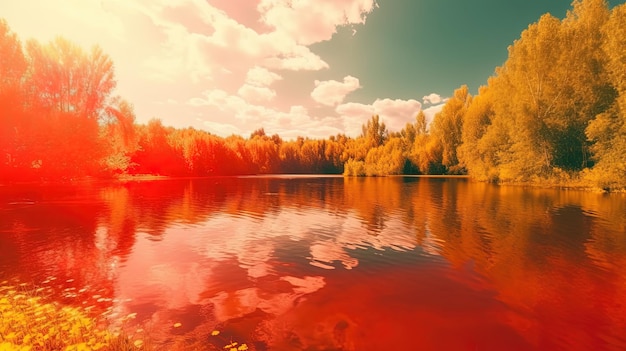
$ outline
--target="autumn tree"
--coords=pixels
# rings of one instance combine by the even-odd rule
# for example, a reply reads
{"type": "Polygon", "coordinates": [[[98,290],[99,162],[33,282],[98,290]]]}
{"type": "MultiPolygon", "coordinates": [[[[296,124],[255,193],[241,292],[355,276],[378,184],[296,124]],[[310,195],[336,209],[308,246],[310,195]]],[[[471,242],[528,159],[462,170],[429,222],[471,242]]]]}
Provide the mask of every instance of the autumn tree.
{"type": "Polygon", "coordinates": [[[132,169],[132,174],[142,174],[165,175],[175,176],[188,175],[187,168],[179,139],[173,134],[174,129],[165,127],[160,120],[155,118],[150,120],[147,125],[141,125],[137,127],[139,147],[136,152],[131,155],[131,162],[136,165],[132,169]]]}
{"type": "Polygon", "coordinates": [[[493,99],[489,89],[486,87],[481,87],[478,95],[474,98],[465,115],[462,133],[462,143],[457,150],[460,163],[467,169],[469,175],[476,179],[483,181],[498,181],[498,151],[507,145],[505,144],[506,136],[501,134],[504,129],[494,123],[493,99]]]}
{"type": "Polygon", "coordinates": [[[368,176],[376,176],[397,175],[402,174],[403,170],[404,170],[406,158],[403,152],[402,139],[398,137],[392,137],[385,144],[369,150],[364,163],[365,173],[368,176]]]}
{"type": "Polygon", "coordinates": [[[32,40],[28,42],[26,48],[30,62],[27,83],[30,88],[31,97],[38,106],[49,110],[73,113],[79,118],[97,120],[109,97],[116,84],[114,77],[113,64],[110,58],[96,45],[88,55],[78,46],[60,37],[50,43],[43,45],[36,41],[32,40]]]}
{"type": "Polygon", "coordinates": [[[531,25],[509,49],[509,57],[503,66],[496,70],[496,76],[489,81],[489,87],[493,95],[493,109],[498,123],[493,124],[502,131],[492,131],[491,136],[498,135],[502,139],[490,145],[501,147],[499,161],[497,166],[500,179],[522,181],[534,175],[546,174],[552,166],[554,146],[551,142],[550,116],[554,115],[555,105],[559,98],[565,99],[559,85],[556,69],[561,55],[560,48],[560,20],[546,13],[537,23],[531,25]]]}
{"type": "Polygon", "coordinates": [[[22,46],[16,34],[12,33],[6,21],[0,19],[0,136],[0,173],[5,177],[12,177],[16,169],[25,168],[28,162],[24,154],[25,141],[22,136],[25,128],[25,121],[22,90],[23,78],[27,68],[27,63],[22,50],[22,46]]]}
{"type": "Polygon", "coordinates": [[[615,89],[607,77],[606,66],[607,57],[602,50],[602,44],[605,39],[609,40],[613,33],[603,33],[601,29],[608,20],[610,13],[606,0],[577,0],[572,3],[572,8],[562,22],[562,52],[558,67],[562,68],[559,72],[561,87],[564,96],[555,104],[554,125],[554,165],[562,169],[578,171],[590,165],[589,160],[589,143],[585,135],[585,129],[590,121],[597,115],[605,112],[610,108],[616,97],[615,89]]]}
{"type": "Polygon", "coordinates": [[[415,139],[410,150],[408,150],[407,158],[420,174],[443,174],[445,170],[441,163],[442,163],[441,156],[442,157],[441,143],[437,142],[437,140],[429,134],[426,117],[423,111],[421,111],[416,115],[415,130],[415,139]]]}
{"type": "Polygon", "coordinates": [[[88,55],[81,48],[62,38],[57,39],[45,45],[31,39],[26,45],[28,67],[25,75],[24,90],[26,95],[24,104],[37,121],[37,130],[31,136],[36,142],[30,146],[32,162],[35,168],[39,168],[42,176],[61,177],[69,177],[74,175],[91,174],[97,171],[105,150],[99,137],[99,124],[111,92],[115,86],[112,60],[95,46],[88,55]]]}
{"type": "Polygon", "coordinates": [[[472,99],[466,84],[455,90],[453,95],[445,104],[440,112],[435,115],[431,128],[430,134],[440,146],[441,152],[441,164],[447,169],[449,173],[464,173],[463,167],[459,164],[459,160],[457,154],[457,149],[460,145],[461,141],[464,117],[472,99]]]}
{"type": "Polygon", "coordinates": [[[442,144],[435,138],[429,134],[425,134],[417,136],[411,152],[409,156],[410,161],[417,167],[420,173],[425,175],[432,174],[445,174],[446,170],[442,163],[442,154],[443,156],[442,144]]]}
{"type": "Polygon", "coordinates": [[[588,166],[589,143],[585,134],[585,129],[589,121],[609,107],[613,98],[612,89],[603,78],[603,59],[598,53],[602,40],[599,25],[606,20],[608,12],[605,1],[599,0],[574,1],[573,8],[563,22],[548,14],[541,17],[538,22],[530,25],[509,49],[509,56],[504,65],[496,70],[496,76],[489,81],[489,103],[478,106],[473,112],[473,130],[466,132],[467,145],[465,156],[471,145],[483,146],[483,161],[487,162],[481,170],[476,169],[477,163],[472,164],[470,172],[488,178],[504,180],[525,181],[550,177],[563,171],[579,171],[588,166]],[[480,119],[488,118],[490,126],[480,136],[480,119]],[[494,154],[488,155],[488,149],[497,150],[497,159],[494,154]],[[471,140],[471,135],[479,131],[478,139],[471,140]],[[486,171],[495,166],[496,171],[486,171]]]}
{"type": "Polygon", "coordinates": [[[138,134],[136,130],[135,121],[135,115],[133,105],[127,101],[118,97],[116,100],[105,108],[104,120],[101,124],[101,132],[106,148],[106,154],[102,162],[105,171],[116,173],[125,173],[133,166],[131,159],[132,154],[138,150],[139,146],[138,134]]]}
{"type": "Polygon", "coordinates": [[[280,145],[280,139],[268,137],[265,133],[263,129],[260,129],[251,135],[251,138],[246,141],[246,148],[248,149],[251,159],[251,161],[254,166],[254,173],[268,174],[269,173],[278,173],[280,168],[280,159],[279,155],[280,145]]]}
{"type": "Polygon", "coordinates": [[[381,146],[387,139],[389,133],[384,122],[381,121],[379,115],[373,115],[367,123],[362,126],[362,133],[361,137],[365,138],[366,145],[371,148],[381,146]]]}
{"type": "MultiPolygon", "coordinates": [[[[402,153],[405,163],[402,172],[404,174],[415,174],[419,173],[419,170],[415,164],[410,160],[410,156],[417,137],[418,136],[417,131],[416,124],[411,123],[407,123],[403,129],[400,132],[398,136],[402,142],[401,145],[402,153]]],[[[423,110],[419,112],[423,115],[423,110]]],[[[419,120],[419,115],[415,118],[419,120]]]]}
{"type": "Polygon", "coordinates": [[[589,177],[597,186],[608,189],[626,187],[626,53],[624,49],[626,45],[626,5],[621,4],[613,9],[608,20],[602,28],[603,37],[602,54],[607,59],[606,66],[607,78],[617,95],[616,99],[612,106],[604,112],[599,114],[590,122],[585,131],[589,141],[593,143],[591,147],[592,156],[596,163],[594,167],[590,172],[589,177]]]}

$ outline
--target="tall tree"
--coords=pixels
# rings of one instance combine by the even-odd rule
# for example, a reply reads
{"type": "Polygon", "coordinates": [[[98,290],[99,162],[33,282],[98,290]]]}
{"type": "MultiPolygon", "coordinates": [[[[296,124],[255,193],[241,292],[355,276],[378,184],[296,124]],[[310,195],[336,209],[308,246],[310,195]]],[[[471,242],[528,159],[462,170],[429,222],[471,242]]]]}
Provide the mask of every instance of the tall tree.
{"type": "Polygon", "coordinates": [[[97,47],[88,55],[79,47],[61,38],[59,38],[45,45],[33,40],[29,41],[26,46],[27,69],[25,73],[22,90],[25,94],[22,100],[23,106],[36,128],[25,126],[19,131],[28,151],[27,162],[31,164],[29,168],[36,169],[41,177],[69,178],[78,175],[94,174],[98,169],[106,148],[99,136],[99,122],[105,114],[104,109],[110,94],[115,85],[112,61],[97,47]]]}
{"type": "Polygon", "coordinates": [[[465,115],[462,133],[462,143],[458,149],[459,162],[467,169],[469,175],[476,179],[484,181],[494,181],[498,180],[498,169],[497,171],[498,160],[497,151],[506,146],[502,141],[503,137],[497,133],[503,131],[494,122],[493,99],[489,88],[485,87],[481,87],[478,95],[474,98],[465,115]]]}
{"type": "Polygon", "coordinates": [[[464,172],[457,155],[457,149],[460,145],[462,141],[462,133],[464,116],[471,102],[472,97],[469,93],[467,85],[464,85],[454,91],[454,95],[446,103],[440,112],[435,117],[431,129],[431,135],[441,146],[441,161],[443,166],[447,168],[450,173],[460,173],[464,172]]]}
{"type": "Polygon", "coordinates": [[[423,135],[427,133],[427,123],[425,114],[423,110],[420,110],[416,117],[416,123],[415,127],[417,136],[418,135],[423,135]]]}
{"type": "Polygon", "coordinates": [[[103,161],[104,171],[116,173],[126,173],[133,165],[131,161],[131,156],[139,147],[139,141],[135,123],[135,115],[133,105],[121,98],[116,98],[114,102],[105,108],[105,118],[101,125],[101,131],[106,149],[103,161]]]}
{"type": "Polygon", "coordinates": [[[15,34],[10,29],[5,20],[0,19],[0,143],[0,172],[6,177],[13,177],[14,169],[25,166],[19,163],[25,162],[23,153],[24,145],[24,140],[20,140],[24,127],[24,114],[22,90],[23,77],[27,68],[27,64],[22,49],[21,43],[15,34]]]}
{"type": "Polygon", "coordinates": [[[29,41],[25,47],[30,61],[27,80],[33,102],[42,108],[74,114],[78,117],[90,119],[99,119],[110,95],[116,84],[114,77],[113,63],[109,57],[96,45],[88,55],[78,46],[60,37],[45,45],[33,40],[29,41]]]}
{"type": "Polygon", "coordinates": [[[384,122],[381,121],[379,115],[374,115],[366,124],[362,126],[362,137],[365,138],[366,144],[370,147],[376,147],[380,146],[387,140],[388,136],[388,131],[384,122]]]}
{"type": "Polygon", "coordinates": [[[613,103],[616,96],[614,88],[607,78],[606,67],[607,56],[602,52],[602,43],[605,37],[601,30],[604,24],[608,21],[610,13],[606,0],[576,0],[562,23],[562,55],[559,63],[562,88],[566,97],[561,104],[554,119],[558,121],[558,128],[554,128],[554,166],[569,170],[579,171],[589,165],[589,143],[585,135],[585,129],[590,121],[597,115],[607,111],[613,103]]]}
{"type": "Polygon", "coordinates": [[[626,5],[622,4],[613,9],[609,19],[602,28],[603,37],[602,54],[607,58],[606,69],[608,80],[617,95],[616,100],[610,109],[596,116],[596,118],[590,121],[586,129],[586,135],[593,144],[591,148],[596,163],[590,174],[590,178],[597,186],[608,189],[626,187],[626,53],[624,49],[626,45],[626,5]]]}
{"type": "Polygon", "coordinates": [[[498,119],[504,120],[496,125],[506,129],[507,143],[501,151],[500,177],[505,180],[526,180],[533,176],[548,173],[552,166],[554,148],[551,135],[554,127],[560,124],[552,119],[562,115],[556,112],[558,104],[567,99],[557,68],[562,53],[560,20],[546,13],[538,22],[529,26],[509,49],[509,57],[502,68],[497,70],[497,76],[490,82],[494,95],[494,110],[498,119]]]}

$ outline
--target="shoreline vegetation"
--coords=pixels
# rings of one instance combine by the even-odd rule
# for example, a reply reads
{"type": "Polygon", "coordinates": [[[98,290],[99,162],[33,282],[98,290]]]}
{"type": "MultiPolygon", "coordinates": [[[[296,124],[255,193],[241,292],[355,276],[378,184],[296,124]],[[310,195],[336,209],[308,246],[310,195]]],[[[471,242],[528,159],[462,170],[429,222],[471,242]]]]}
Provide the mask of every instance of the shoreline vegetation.
{"type": "Polygon", "coordinates": [[[626,190],[626,29],[626,3],[610,8],[605,0],[575,0],[564,20],[546,14],[530,25],[510,47],[507,59],[474,97],[466,85],[458,88],[429,124],[422,110],[401,131],[389,131],[379,116],[365,116],[361,136],[351,137],[341,134],[322,139],[299,138],[285,141],[278,134],[268,135],[261,126],[248,137],[233,135],[225,138],[192,128],[178,129],[164,126],[159,118],[137,125],[132,103],[112,94],[116,84],[112,60],[97,46],[88,51],[62,38],[46,43],[30,40],[23,44],[5,21],[0,19],[0,112],[0,182],[57,181],[92,178],[97,179],[145,180],[167,177],[198,177],[273,174],[341,174],[347,176],[430,175],[467,175],[473,180],[505,184],[571,188],[612,192],[626,190]]]}
{"type": "MultiPolygon", "coordinates": [[[[0,328],[0,350],[76,350],[129,350],[141,348],[144,343],[138,335],[134,337],[123,333],[121,329],[110,331],[108,320],[112,313],[111,307],[97,316],[90,312],[93,305],[88,308],[66,306],[52,301],[49,297],[56,293],[50,285],[37,287],[17,281],[5,281],[0,282],[0,328]]],[[[120,323],[124,322],[127,318],[119,318],[120,323]]]]}
{"type": "MultiPolygon", "coordinates": [[[[221,335],[218,329],[206,334],[207,339],[190,341],[182,337],[175,337],[164,341],[158,340],[152,334],[150,323],[145,321],[134,321],[138,314],[134,312],[124,315],[119,315],[114,306],[115,300],[97,295],[87,287],[79,289],[75,287],[67,288],[61,291],[53,286],[56,277],[51,276],[38,285],[21,282],[16,278],[0,281],[0,346],[0,350],[79,351],[104,350],[110,351],[153,350],[181,350],[207,348],[213,350],[245,351],[249,349],[246,343],[234,341],[221,335]],[[83,300],[83,305],[76,307],[70,304],[56,302],[55,297],[60,294],[66,300],[83,300]]],[[[173,329],[182,327],[182,323],[176,322],[169,327],[173,329]]],[[[73,283],[71,278],[67,283],[73,283]]]]}

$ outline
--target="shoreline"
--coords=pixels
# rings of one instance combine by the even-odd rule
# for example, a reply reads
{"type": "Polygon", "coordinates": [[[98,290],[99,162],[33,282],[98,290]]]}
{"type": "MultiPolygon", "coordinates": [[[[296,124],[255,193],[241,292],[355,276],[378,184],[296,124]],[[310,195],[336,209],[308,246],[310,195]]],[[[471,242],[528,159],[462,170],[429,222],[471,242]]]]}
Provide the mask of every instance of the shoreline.
{"type": "Polygon", "coordinates": [[[465,179],[472,182],[483,183],[488,183],[500,186],[508,186],[534,188],[580,191],[607,194],[622,194],[626,193],[626,189],[606,189],[585,184],[581,182],[563,183],[511,182],[493,182],[477,180],[468,175],[397,175],[375,176],[347,176],[340,174],[302,174],[277,173],[273,174],[252,174],[230,175],[220,175],[199,177],[181,176],[170,176],[146,174],[130,175],[122,175],[111,177],[104,177],[100,178],[91,176],[73,179],[55,180],[6,181],[0,183],[0,188],[13,186],[17,185],[21,186],[28,185],[75,185],[101,183],[116,183],[139,182],[169,180],[228,178],[280,178],[284,179],[305,178],[379,178],[403,178],[446,179],[465,179]]]}

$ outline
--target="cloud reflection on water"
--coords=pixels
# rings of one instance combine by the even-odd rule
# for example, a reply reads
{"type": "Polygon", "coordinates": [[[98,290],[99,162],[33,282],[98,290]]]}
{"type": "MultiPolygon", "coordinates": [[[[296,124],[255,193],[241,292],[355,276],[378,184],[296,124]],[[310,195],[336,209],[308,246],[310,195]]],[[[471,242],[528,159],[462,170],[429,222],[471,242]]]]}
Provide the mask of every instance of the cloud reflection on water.
{"type": "MultiPolygon", "coordinates": [[[[624,236],[626,204],[620,197],[540,189],[509,188],[450,180],[421,178],[349,179],[268,178],[228,179],[133,183],[103,186],[26,188],[30,192],[42,192],[35,204],[20,208],[0,208],[0,273],[10,272],[39,283],[54,275],[59,289],[76,288],[78,297],[58,297],[64,303],[93,304],[96,312],[110,307],[118,315],[137,313],[136,323],[146,324],[159,341],[179,338],[204,342],[214,327],[223,331],[223,336],[255,341],[274,350],[322,349],[379,349],[395,345],[417,345],[424,349],[478,347],[482,349],[510,349],[525,350],[580,349],[615,350],[624,343],[614,331],[623,329],[626,312],[615,307],[626,298],[626,276],[621,268],[626,260],[624,236]]],[[[20,186],[8,190],[21,197],[20,186]]]]}

